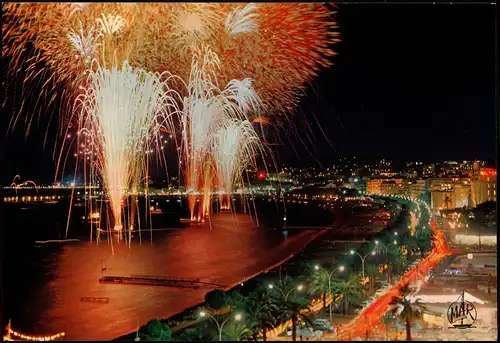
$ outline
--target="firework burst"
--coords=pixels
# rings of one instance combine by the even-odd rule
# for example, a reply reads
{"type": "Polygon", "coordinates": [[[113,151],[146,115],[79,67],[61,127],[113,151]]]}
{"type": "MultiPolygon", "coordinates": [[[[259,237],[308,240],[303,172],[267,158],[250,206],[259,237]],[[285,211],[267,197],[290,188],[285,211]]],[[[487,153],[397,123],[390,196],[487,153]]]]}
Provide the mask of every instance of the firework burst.
{"type": "Polygon", "coordinates": [[[97,159],[92,165],[97,171],[100,176],[113,211],[114,219],[114,227],[117,231],[122,229],[121,210],[121,203],[130,188],[137,187],[144,174],[147,163],[146,152],[152,148],[159,149],[153,145],[159,141],[158,137],[161,128],[171,128],[172,122],[171,112],[175,112],[179,99],[177,93],[168,87],[172,76],[152,73],[133,68],[125,61],[121,67],[103,68],[99,66],[94,70],[89,71],[87,86],[77,98],[75,105],[75,110],[79,117],[81,145],[91,143],[97,147],[97,159]]]}
{"type": "MultiPolygon", "coordinates": [[[[78,95],[79,129],[96,147],[97,160],[95,164],[112,203],[116,227],[120,226],[120,202],[127,187],[136,187],[146,163],[142,152],[156,150],[143,147],[153,144],[151,138],[157,135],[160,121],[174,134],[181,134],[180,158],[187,188],[192,193],[205,192],[201,215],[206,212],[210,190],[220,186],[220,174],[226,175],[222,184],[227,188],[227,175],[239,172],[228,172],[214,147],[229,145],[238,166],[246,164],[240,158],[239,149],[243,149],[246,162],[250,152],[237,141],[229,142],[237,127],[254,142],[247,122],[282,113],[289,115],[303,92],[305,85],[313,79],[321,68],[331,65],[332,45],[338,41],[330,11],[320,4],[295,4],[263,3],[246,5],[227,3],[216,4],[170,3],[129,4],[125,3],[35,3],[17,4],[2,4],[4,24],[2,28],[3,56],[8,57],[10,74],[13,78],[21,68],[27,71],[22,83],[38,82],[41,86],[41,97],[49,99],[49,105],[59,96],[64,98],[63,103],[72,104],[78,95]],[[165,70],[189,83],[165,84],[165,70]],[[63,85],[64,92],[56,92],[56,85],[63,85]],[[95,60],[99,66],[93,69],[91,62],[95,60]],[[178,118],[174,126],[172,117],[178,118]]],[[[62,109],[62,114],[71,114],[71,110],[62,109]]]]}
{"type": "Polygon", "coordinates": [[[227,196],[221,199],[221,206],[227,208],[231,208],[230,196],[233,191],[233,187],[237,184],[244,184],[243,174],[247,167],[251,166],[257,169],[257,156],[264,156],[264,151],[260,139],[251,123],[247,120],[242,121],[238,120],[228,120],[219,127],[215,134],[211,149],[215,161],[218,178],[218,182],[219,190],[227,196]]]}
{"type": "Polygon", "coordinates": [[[216,4],[170,3],[133,4],[119,3],[34,3],[18,4],[3,4],[3,56],[9,57],[11,73],[15,75],[17,69],[23,68],[31,70],[23,83],[44,75],[42,96],[51,98],[54,84],[64,84],[68,95],[77,94],[79,86],[86,81],[85,72],[89,66],[84,63],[75,63],[75,50],[79,59],[86,62],[90,53],[103,65],[119,65],[126,60],[135,68],[161,72],[167,70],[185,80],[190,76],[192,54],[204,45],[210,46],[219,57],[223,67],[217,74],[220,84],[227,84],[230,80],[251,77],[254,82],[253,86],[259,95],[266,112],[289,113],[303,92],[305,85],[315,77],[320,68],[330,66],[333,53],[332,46],[338,39],[331,11],[321,4],[289,3],[263,3],[246,5],[227,3],[216,4]],[[88,35],[93,26],[105,36],[100,42],[102,49],[93,49],[96,44],[88,35]],[[75,32],[83,26],[84,33],[75,32]]]}
{"type": "Polygon", "coordinates": [[[235,35],[243,33],[257,32],[258,28],[257,19],[256,21],[257,15],[254,11],[256,9],[256,5],[251,3],[242,9],[236,9],[230,12],[227,16],[225,22],[225,28],[226,32],[230,35],[235,35]]]}
{"type": "Polygon", "coordinates": [[[91,27],[88,31],[86,35],[80,22],[80,32],[78,33],[72,30],[66,35],[76,51],[84,61],[85,64],[89,64],[91,61],[98,47],[103,45],[97,41],[104,36],[100,33],[95,35],[94,27],[91,27]]]}
{"type": "Polygon", "coordinates": [[[188,87],[188,95],[184,100],[183,109],[181,118],[182,128],[182,154],[181,159],[185,174],[186,185],[189,195],[190,208],[192,219],[203,217],[208,210],[209,202],[209,194],[214,187],[213,149],[214,140],[217,136],[219,128],[234,120],[246,120],[252,112],[259,110],[259,98],[252,87],[252,83],[250,79],[238,80],[231,80],[223,91],[217,87],[216,75],[219,68],[219,58],[208,48],[204,48],[202,57],[198,54],[193,57],[191,77],[188,87]],[[194,196],[200,192],[204,191],[203,204],[195,216],[194,196]]]}

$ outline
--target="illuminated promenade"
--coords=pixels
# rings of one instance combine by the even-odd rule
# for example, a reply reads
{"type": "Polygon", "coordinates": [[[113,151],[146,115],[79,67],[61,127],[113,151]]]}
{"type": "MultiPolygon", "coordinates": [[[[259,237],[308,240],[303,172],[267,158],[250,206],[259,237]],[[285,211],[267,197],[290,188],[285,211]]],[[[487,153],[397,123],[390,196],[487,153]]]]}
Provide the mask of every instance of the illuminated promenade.
{"type": "Polygon", "coordinates": [[[371,333],[374,328],[381,326],[380,322],[382,317],[388,309],[391,302],[394,297],[398,296],[401,290],[404,286],[413,282],[419,278],[423,278],[429,271],[432,268],[445,257],[452,254],[446,244],[443,233],[437,229],[437,225],[433,220],[432,225],[432,229],[435,235],[434,248],[430,255],[419,263],[416,267],[410,270],[400,279],[398,283],[381,296],[370,306],[364,310],[348,324],[340,328],[340,332],[338,336],[330,335],[325,336],[325,339],[330,338],[337,340],[350,340],[365,337],[371,333]]]}
{"type": "MultiPolygon", "coordinates": [[[[389,307],[394,297],[398,296],[401,290],[404,286],[424,277],[431,269],[445,257],[454,253],[459,254],[464,252],[449,250],[446,244],[443,233],[437,229],[437,225],[433,220],[432,225],[432,229],[435,233],[434,248],[430,255],[419,263],[417,266],[407,272],[399,281],[399,282],[382,295],[373,303],[356,316],[351,322],[345,325],[341,326],[338,333],[330,334],[326,333],[323,337],[314,340],[330,341],[337,340],[344,341],[370,338],[379,339],[385,338],[387,334],[381,319],[389,307]],[[373,337],[377,334],[377,338],[373,337]]],[[[288,327],[291,323],[287,323],[275,329],[273,340],[291,340],[291,337],[278,337],[278,335],[288,327]]],[[[398,333],[390,334],[388,338],[397,339],[397,338],[404,339],[398,333]]],[[[331,298],[327,298],[327,304],[331,303],[331,298]]],[[[322,304],[316,305],[322,307],[322,304]]]]}

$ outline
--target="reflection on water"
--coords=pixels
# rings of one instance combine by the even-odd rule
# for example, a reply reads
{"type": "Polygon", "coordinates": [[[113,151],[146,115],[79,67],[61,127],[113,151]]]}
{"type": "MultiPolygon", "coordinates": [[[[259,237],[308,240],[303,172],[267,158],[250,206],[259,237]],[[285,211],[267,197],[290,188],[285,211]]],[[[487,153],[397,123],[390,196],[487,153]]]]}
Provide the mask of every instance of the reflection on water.
{"type": "Polygon", "coordinates": [[[153,318],[168,317],[202,301],[209,288],[189,289],[144,286],[99,284],[98,280],[102,273],[101,268],[104,259],[107,269],[107,275],[127,276],[133,274],[146,274],[199,279],[229,286],[264,269],[296,252],[317,232],[305,232],[285,238],[280,232],[254,227],[249,217],[242,215],[220,214],[212,218],[211,227],[207,224],[176,230],[155,232],[153,245],[149,244],[149,237],[145,236],[140,246],[136,237],[130,249],[123,244],[114,244],[115,255],[105,240],[98,245],[84,241],[61,244],[45,244],[30,256],[20,256],[22,252],[10,251],[7,257],[9,268],[7,285],[4,293],[7,307],[7,316],[12,319],[14,329],[31,334],[47,334],[65,331],[67,340],[109,340],[136,330],[137,319],[141,325],[153,318]],[[110,297],[109,304],[98,304],[79,301],[83,297],[110,297]],[[26,264],[22,269],[14,270],[13,264],[15,260],[26,264]]]}

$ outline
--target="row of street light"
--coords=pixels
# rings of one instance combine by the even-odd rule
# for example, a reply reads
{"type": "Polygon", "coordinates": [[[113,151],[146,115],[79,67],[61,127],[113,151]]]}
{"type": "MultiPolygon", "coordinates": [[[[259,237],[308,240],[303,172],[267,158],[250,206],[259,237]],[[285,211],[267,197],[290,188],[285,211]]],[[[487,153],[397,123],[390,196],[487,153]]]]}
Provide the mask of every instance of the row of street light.
{"type": "Polygon", "coordinates": [[[329,286],[328,293],[331,299],[331,301],[329,305],[329,312],[330,322],[332,322],[332,307],[333,299],[331,283],[331,279],[333,275],[337,270],[341,272],[345,271],[345,266],[340,266],[329,273],[326,269],[323,268],[318,265],[314,265],[315,270],[320,270],[325,272],[328,278],[328,282],[329,286]]]}
{"type": "Polygon", "coordinates": [[[219,341],[222,341],[222,331],[225,324],[232,318],[234,318],[235,321],[239,321],[242,319],[242,315],[238,313],[233,316],[235,317],[231,317],[231,316],[226,319],[221,323],[219,323],[219,322],[214,316],[207,312],[201,311],[200,313],[200,317],[204,317],[207,316],[213,320],[216,323],[218,331],[219,337],[219,341]]]}
{"type": "MultiPolygon", "coordinates": [[[[324,272],[328,278],[328,294],[332,300],[329,305],[329,312],[330,322],[332,322],[332,309],[333,297],[331,284],[333,275],[338,271],[342,273],[345,269],[345,267],[341,265],[330,272],[316,264],[313,269],[324,272]]],[[[199,313],[201,318],[207,316],[210,318],[216,323],[219,336],[219,341],[222,341],[222,331],[224,326],[230,319],[234,319],[234,321],[240,321],[243,316],[239,313],[229,317],[220,323],[214,316],[207,312],[203,311],[199,313]]],[[[288,301],[288,298],[293,291],[302,291],[305,287],[301,284],[286,291],[280,287],[269,283],[268,288],[271,290],[276,290],[281,293],[285,301],[288,301]]],[[[373,256],[377,255],[375,250],[365,255],[362,255],[354,250],[350,250],[350,255],[357,255],[360,257],[362,264],[362,278],[365,279],[365,261],[369,256],[373,256]]],[[[386,256],[391,245],[397,248],[398,241],[396,240],[386,245],[375,239],[375,246],[381,246],[386,256]]],[[[398,232],[394,232],[394,236],[398,236],[398,232]]],[[[283,218],[286,224],[286,216],[283,218]]]]}
{"type": "Polygon", "coordinates": [[[296,291],[294,290],[300,291],[303,289],[303,285],[298,285],[298,286],[291,289],[286,293],[283,290],[283,289],[277,286],[272,285],[274,284],[269,284],[268,286],[271,290],[275,289],[279,291],[283,296],[285,301],[289,300],[288,299],[288,296],[292,293],[290,292],[296,291]]]}
{"type": "MultiPolygon", "coordinates": [[[[220,323],[214,316],[207,312],[201,311],[199,314],[202,318],[207,316],[212,319],[215,323],[218,329],[219,341],[222,341],[222,333],[224,325],[231,319],[234,319],[234,321],[240,321],[242,318],[242,314],[238,313],[225,319],[225,320],[220,323]]],[[[272,284],[269,284],[268,287],[271,290],[278,290],[283,296],[286,302],[290,294],[294,291],[302,291],[304,287],[301,284],[293,288],[286,292],[281,288],[272,284]]]]}

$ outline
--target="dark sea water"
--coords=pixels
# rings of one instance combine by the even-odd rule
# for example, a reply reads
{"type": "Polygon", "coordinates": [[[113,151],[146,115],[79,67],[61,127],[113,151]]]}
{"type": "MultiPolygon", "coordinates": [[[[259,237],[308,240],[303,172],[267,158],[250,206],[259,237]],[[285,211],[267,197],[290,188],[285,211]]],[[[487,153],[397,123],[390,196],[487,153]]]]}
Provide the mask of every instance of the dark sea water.
{"type": "MultiPolygon", "coordinates": [[[[99,284],[98,280],[103,274],[101,267],[105,266],[107,275],[129,276],[134,274],[157,275],[194,279],[230,286],[263,270],[300,251],[317,231],[305,231],[284,235],[281,231],[271,229],[281,222],[284,214],[276,207],[264,204],[259,211],[263,215],[257,227],[255,219],[244,214],[221,213],[214,215],[209,223],[183,227],[167,216],[153,218],[153,244],[149,232],[143,232],[141,245],[137,234],[133,237],[130,249],[122,242],[113,244],[114,256],[108,241],[103,238],[98,245],[89,241],[89,227],[81,222],[83,208],[74,208],[70,221],[68,238],[81,239],[77,242],[36,244],[36,240],[63,239],[68,215],[68,205],[34,205],[5,204],[6,223],[4,249],[4,321],[11,319],[13,329],[30,335],[45,335],[64,331],[68,340],[110,340],[135,330],[137,323],[141,325],[154,318],[165,318],[203,301],[204,295],[211,288],[181,289],[161,287],[99,284]],[[82,297],[109,297],[109,303],[101,304],[80,302],[82,297]]],[[[308,218],[299,210],[289,212],[289,218],[297,217],[308,218]]],[[[330,220],[326,215],[324,220],[330,220]]]]}

